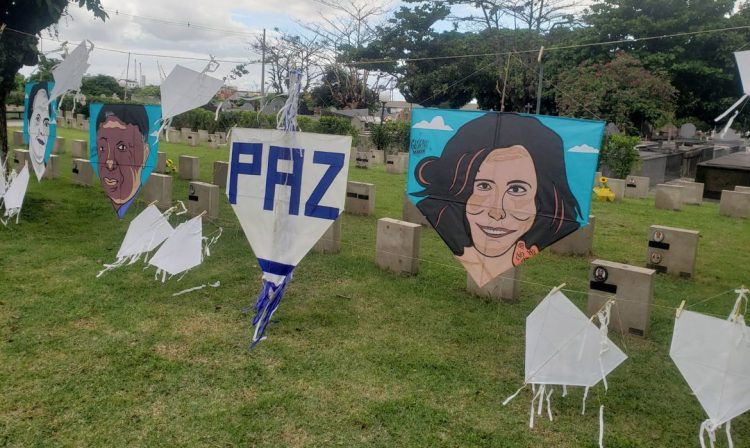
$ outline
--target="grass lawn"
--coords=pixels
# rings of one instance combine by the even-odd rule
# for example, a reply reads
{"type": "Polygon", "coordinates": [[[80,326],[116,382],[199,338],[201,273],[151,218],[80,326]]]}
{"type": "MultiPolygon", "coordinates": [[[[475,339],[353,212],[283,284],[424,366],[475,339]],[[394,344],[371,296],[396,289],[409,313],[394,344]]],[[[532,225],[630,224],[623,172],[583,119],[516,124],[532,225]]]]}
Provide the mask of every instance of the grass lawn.
{"type": "MultiPolygon", "coordinates": [[[[540,417],[534,430],[528,428],[530,391],[523,392],[505,408],[500,403],[523,383],[525,318],[551,287],[566,281],[568,289],[587,290],[589,258],[558,256],[545,251],[522,267],[521,303],[515,304],[488,302],[465,293],[466,273],[433,231],[423,230],[420,275],[406,278],[378,270],[374,263],[376,219],[400,216],[405,177],[385,173],[384,168],[349,171],[351,180],[377,183],[376,217],[342,216],[342,252],[336,255],[308,254],[300,265],[264,342],[249,351],[251,315],[242,312],[254,303],[260,284],[260,270],[228,202],[222,201],[219,220],[204,224],[204,234],[223,226],[224,234],[204,263],[179,281],[155,282],[153,270],[134,265],[94,278],[104,262],[112,262],[130,221],[145,205],[136,203],[120,222],[99,187],[84,188],[70,184],[70,139],[89,137],[79,130],[59,129],[67,141],[60,179],[39,183],[32,177],[19,224],[0,229],[0,447],[119,446],[379,446],[596,447],[599,403],[605,405],[606,447],[698,447],[697,433],[705,414],[668,356],[676,306],[684,299],[690,304],[750,282],[750,221],[719,216],[716,202],[686,207],[680,213],[654,209],[653,199],[594,204],[592,214],[597,215],[593,257],[643,266],[649,224],[661,224],[701,231],[696,275],[689,280],[659,274],[655,281],[650,336],[646,339],[610,334],[630,358],[609,376],[609,392],[600,385],[590,392],[586,415],[581,416],[581,389],[572,389],[566,398],[553,394],[554,422],[540,417]],[[219,280],[222,286],[173,297],[173,292],[219,280]]],[[[201,157],[201,180],[211,181],[213,160],[227,160],[229,150],[162,143],[159,148],[176,162],[180,153],[201,157]]],[[[728,315],[735,295],[726,293],[691,309],[718,315],[728,315]]],[[[732,421],[735,446],[750,446],[750,415],[732,421]]],[[[174,178],[174,198],[187,198],[187,182],[174,178]]],[[[586,294],[568,293],[572,301],[585,310],[586,294]]]]}

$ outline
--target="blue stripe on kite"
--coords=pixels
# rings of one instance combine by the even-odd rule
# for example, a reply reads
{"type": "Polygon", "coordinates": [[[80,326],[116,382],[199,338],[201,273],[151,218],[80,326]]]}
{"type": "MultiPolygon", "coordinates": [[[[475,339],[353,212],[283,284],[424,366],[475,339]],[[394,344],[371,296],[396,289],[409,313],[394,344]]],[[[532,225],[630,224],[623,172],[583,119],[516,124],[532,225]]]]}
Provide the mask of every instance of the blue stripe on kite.
{"type": "Polygon", "coordinates": [[[276,275],[285,276],[292,272],[295,266],[285,264],[263,259],[258,258],[258,262],[263,272],[276,275]]]}

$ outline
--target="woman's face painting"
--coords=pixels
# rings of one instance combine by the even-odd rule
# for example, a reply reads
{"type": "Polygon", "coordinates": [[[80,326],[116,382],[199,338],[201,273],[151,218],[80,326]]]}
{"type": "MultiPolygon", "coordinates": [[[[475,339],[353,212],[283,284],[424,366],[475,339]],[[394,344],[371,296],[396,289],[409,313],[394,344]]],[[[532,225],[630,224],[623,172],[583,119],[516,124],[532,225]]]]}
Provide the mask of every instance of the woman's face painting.
{"type": "Polygon", "coordinates": [[[29,140],[29,147],[30,153],[37,164],[42,164],[44,160],[49,134],[49,123],[50,119],[48,103],[48,96],[46,90],[39,90],[34,97],[32,105],[32,114],[29,120],[28,126],[29,140]]]}
{"type": "Polygon", "coordinates": [[[482,254],[489,257],[497,257],[507,252],[532,226],[536,212],[535,198],[537,191],[537,180],[534,163],[529,153],[523,146],[517,145],[505,148],[499,148],[492,151],[480,166],[473,187],[473,191],[466,204],[466,217],[469,224],[474,247],[482,254]]]}

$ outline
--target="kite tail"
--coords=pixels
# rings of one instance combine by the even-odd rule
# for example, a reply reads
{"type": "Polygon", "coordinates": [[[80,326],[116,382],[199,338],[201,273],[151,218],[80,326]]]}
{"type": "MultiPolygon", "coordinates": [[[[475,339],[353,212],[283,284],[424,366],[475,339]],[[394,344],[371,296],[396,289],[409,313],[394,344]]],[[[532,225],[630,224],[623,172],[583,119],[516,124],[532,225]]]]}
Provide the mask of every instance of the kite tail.
{"type": "Polygon", "coordinates": [[[264,332],[272,316],[278,307],[280,303],[288,283],[291,278],[292,272],[286,275],[278,286],[267,280],[263,279],[263,284],[256,303],[256,314],[252,321],[252,323],[255,329],[251,345],[251,349],[259,342],[264,339],[264,332]]]}

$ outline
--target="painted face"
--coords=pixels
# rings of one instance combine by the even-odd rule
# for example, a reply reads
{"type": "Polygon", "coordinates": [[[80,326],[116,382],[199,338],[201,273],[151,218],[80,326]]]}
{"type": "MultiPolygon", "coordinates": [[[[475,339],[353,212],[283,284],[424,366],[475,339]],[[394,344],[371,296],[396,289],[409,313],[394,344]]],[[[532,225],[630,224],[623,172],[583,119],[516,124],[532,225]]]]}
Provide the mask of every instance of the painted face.
{"type": "Polygon", "coordinates": [[[113,115],[108,117],[97,129],[98,168],[101,185],[112,201],[116,209],[134,197],[141,185],[141,173],[148,156],[149,148],[137,126],[123,123],[120,119],[113,115]]]}
{"type": "Polygon", "coordinates": [[[28,126],[29,138],[29,153],[36,163],[40,165],[43,164],[49,135],[49,123],[50,119],[48,103],[48,95],[46,90],[39,90],[33,99],[32,108],[32,114],[29,120],[28,126]]]}
{"type": "Polygon", "coordinates": [[[531,228],[536,212],[535,198],[537,191],[537,180],[534,163],[529,153],[523,146],[516,145],[505,148],[499,148],[492,151],[480,166],[473,187],[473,191],[466,204],[466,218],[470,225],[471,236],[475,247],[481,254],[490,257],[496,257],[504,254],[531,228]]]}

